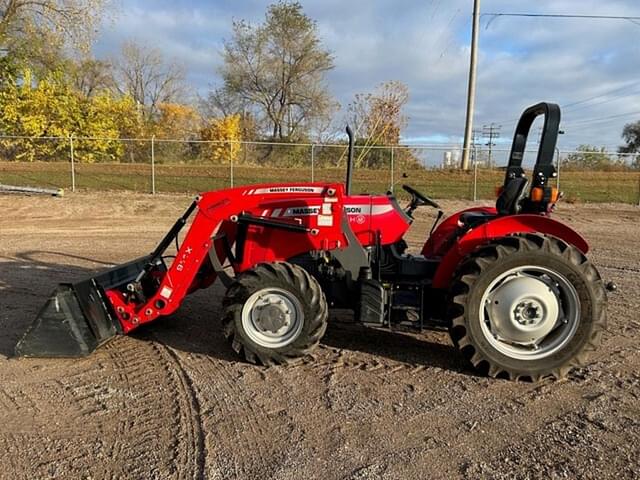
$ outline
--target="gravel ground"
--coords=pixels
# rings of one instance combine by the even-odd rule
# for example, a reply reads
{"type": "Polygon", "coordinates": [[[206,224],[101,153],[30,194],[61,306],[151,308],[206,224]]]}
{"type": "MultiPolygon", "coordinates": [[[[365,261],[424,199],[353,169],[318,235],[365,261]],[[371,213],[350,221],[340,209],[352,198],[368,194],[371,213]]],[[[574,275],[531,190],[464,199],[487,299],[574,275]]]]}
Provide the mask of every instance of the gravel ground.
{"type": "MultiPolygon", "coordinates": [[[[589,255],[605,279],[617,282],[620,291],[609,296],[609,324],[601,348],[591,356],[589,366],[572,371],[567,380],[535,384],[478,378],[462,361],[445,334],[412,335],[364,328],[334,320],[313,360],[290,367],[260,368],[241,362],[222,338],[220,327],[222,288],[218,286],[191,295],[175,316],[160,320],[129,337],[117,338],[87,358],[70,360],[11,359],[13,347],[57,282],[78,280],[101,268],[147,253],[189,203],[189,197],[84,192],[63,198],[0,196],[0,449],[0,478],[154,478],[269,479],[558,478],[638,478],[640,474],[640,248],[640,208],[627,205],[560,205],[557,217],[582,232],[594,248],[589,255]]],[[[430,225],[429,211],[425,211],[408,236],[412,247],[417,249],[430,225]]],[[[461,202],[443,202],[448,213],[466,205],[461,202]]]]}

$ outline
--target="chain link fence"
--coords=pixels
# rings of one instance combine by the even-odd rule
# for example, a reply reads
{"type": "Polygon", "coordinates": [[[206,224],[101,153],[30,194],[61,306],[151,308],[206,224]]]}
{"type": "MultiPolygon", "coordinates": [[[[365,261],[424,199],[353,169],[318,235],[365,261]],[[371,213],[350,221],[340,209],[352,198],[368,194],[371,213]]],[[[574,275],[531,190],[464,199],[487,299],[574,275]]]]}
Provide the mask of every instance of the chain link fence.
{"type": "MultiPolygon", "coordinates": [[[[160,139],[128,139],[35,137],[0,137],[0,184],[20,186],[93,190],[125,190],[153,193],[193,193],[261,182],[343,182],[347,160],[347,146],[343,144],[184,141],[160,139]]],[[[510,149],[475,146],[472,152],[472,168],[468,171],[459,170],[461,151],[460,145],[431,145],[385,146],[357,145],[354,150],[355,165],[353,187],[355,192],[383,193],[390,190],[402,195],[401,184],[407,183],[435,198],[482,199],[495,198],[496,189],[502,182],[510,149]]],[[[559,175],[555,181],[568,201],[617,202],[640,204],[640,156],[633,154],[557,150],[555,159],[559,175]]],[[[530,171],[535,163],[537,149],[535,145],[524,154],[523,166],[530,171]]]]}

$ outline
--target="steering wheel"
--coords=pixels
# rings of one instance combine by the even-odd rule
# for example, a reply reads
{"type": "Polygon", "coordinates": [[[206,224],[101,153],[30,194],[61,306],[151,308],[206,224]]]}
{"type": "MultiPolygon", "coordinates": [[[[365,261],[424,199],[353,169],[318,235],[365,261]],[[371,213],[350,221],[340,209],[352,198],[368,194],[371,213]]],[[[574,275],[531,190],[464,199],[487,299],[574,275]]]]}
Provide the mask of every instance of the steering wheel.
{"type": "Polygon", "coordinates": [[[417,208],[421,206],[427,205],[437,209],[442,210],[439,204],[413,188],[407,185],[402,185],[402,188],[411,195],[412,199],[409,205],[408,212],[410,214],[417,208]]]}

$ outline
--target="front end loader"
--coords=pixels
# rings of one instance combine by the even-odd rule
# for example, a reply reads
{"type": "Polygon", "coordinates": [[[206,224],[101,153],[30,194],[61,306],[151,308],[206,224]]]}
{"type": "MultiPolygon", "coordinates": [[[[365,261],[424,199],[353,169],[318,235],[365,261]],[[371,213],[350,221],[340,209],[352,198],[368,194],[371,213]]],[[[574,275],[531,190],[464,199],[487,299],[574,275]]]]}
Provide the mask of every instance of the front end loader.
{"type": "Polygon", "coordinates": [[[453,214],[433,228],[419,255],[409,254],[404,238],[417,208],[430,206],[442,213],[439,204],[408,185],[402,186],[412,200],[403,209],[393,195],[352,194],[353,136],[348,127],[349,155],[346,184],[317,182],[251,185],[200,194],[151,254],[77,283],[58,286],[16,348],[17,356],[86,356],[102,343],[176,311],[189,293],[221,281],[226,288],[222,328],[233,349],[249,361],[269,365],[308,355],[326,332],[329,308],[348,308],[354,311],[354,320],[368,326],[393,329],[448,329],[454,344],[476,369],[495,377],[540,379],[548,376],[563,377],[570,368],[585,361],[585,354],[597,346],[606,322],[606,291],[598,272],[587,259],[588,244],[577,232],[550,217],[560,195],[550,181],[556,176],[553,160],[561,112],[556,104],[540,103],[525,110],[517,126],[502,189],[494,208],[475,207],[453,214]],[[527,138],[534,118],[544,115],[544,127],[531,183],[521,165],[527,138]],[[190,226],[174,257],[165,253],[190,219],[190,226]]]}

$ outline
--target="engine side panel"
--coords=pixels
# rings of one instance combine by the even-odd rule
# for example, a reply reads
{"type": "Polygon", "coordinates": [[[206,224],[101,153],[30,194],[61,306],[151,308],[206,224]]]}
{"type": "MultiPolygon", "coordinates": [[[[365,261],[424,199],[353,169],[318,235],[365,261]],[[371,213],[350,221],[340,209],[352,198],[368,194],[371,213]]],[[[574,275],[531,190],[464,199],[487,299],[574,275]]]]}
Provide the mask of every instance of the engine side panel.
{"type": "Polygon", "coordinates": [[[377,232],[380,232],[381,245],[392,244],[403,238],[410,225],[409,220],[392,198],[386,195],[353,195],[345,198],[344,208],[351,228],[362,245],[366,247],[375,245],[377,232]]]}

